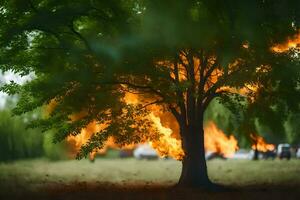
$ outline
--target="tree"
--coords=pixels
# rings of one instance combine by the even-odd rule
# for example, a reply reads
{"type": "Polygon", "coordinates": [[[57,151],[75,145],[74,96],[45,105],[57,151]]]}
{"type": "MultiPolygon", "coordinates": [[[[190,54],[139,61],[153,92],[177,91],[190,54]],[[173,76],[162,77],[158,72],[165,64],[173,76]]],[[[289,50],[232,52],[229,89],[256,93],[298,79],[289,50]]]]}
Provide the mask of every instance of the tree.
{"type": "Polygon", "coordinates": [[[298,142],[300,138],[299,130],[299,123],[297,123],[298,120],[300,116],[299,117],[299,113],[292,113],[288,118],[288,119],[285,124],[286,134],[286,138],[287,142],[288,142],[295,145],[299,145],[298,142]]]}
{"type": "Polygon", "coordinates": [[[0,150],[0,161],[10,161],[18,159],[33,158],[39,157],[43,155],[44,151],[43,150],[43,135],[41,135],[39,130],[24,130],[26,126],[26,122],[24,122],[26,119],[31,117],[28,114],[25,118],[17,117],[12,117],[10,112],[7,108],[5,109],[0,109],[0,150]]]}
{"type": "Polygon", "coordinates": [[[208,178],[205,158],[203,122],[205,110],[213,99],[217,99],[228,107],[237,117],[244,132],[251,133],[254,116],[263,119],[283,109],[294,110],[299,108],[299,103],[295,100],[299,94],[299,60],[288,53],[274,53],[270,47],[297,33],[299,26],[299,17],[297,13],[298,1],[279,2],[270,0],[244,1],[161,1],[156,0],[148,1],[75,1],[15,1],[1,3],[1,18],[5,23],[1,23],[1,69],[6,70],[10,69],[23,75],[35,71],[36,78],[23,86],[12,83],[1,88],[11,94],[16,93],[20,94],[20,100],[14,111],[18,115],[48,104],[54,104],[53,109],[47,118],[34,121],[31,126],[41,126],[44,130],[56,129],[56,141],[61,141],[69,135],[79,134],[81,129],[93,121],[103,125],[102,129],[93,135],[88,143],[84,145],[78,155],[79,159],[96,148],[101,148],[107,139],[113,135],[117,144],[121,145],[150,139],[155,140],[158,134],[147,116],[151,106],[156,105],[163,112],[171,113],[178,125],[184,153],[183,164],[179,185],[191,187],[215,187],[208,178]],[[137,94],[141,101],[137,104],[128,104],[123,97],[128,93],[137,94]],[[260,108],[269,112],[267,116],[259,112],[260,108]],[[290,84],[285,87],[286,80],[290,84]]]}

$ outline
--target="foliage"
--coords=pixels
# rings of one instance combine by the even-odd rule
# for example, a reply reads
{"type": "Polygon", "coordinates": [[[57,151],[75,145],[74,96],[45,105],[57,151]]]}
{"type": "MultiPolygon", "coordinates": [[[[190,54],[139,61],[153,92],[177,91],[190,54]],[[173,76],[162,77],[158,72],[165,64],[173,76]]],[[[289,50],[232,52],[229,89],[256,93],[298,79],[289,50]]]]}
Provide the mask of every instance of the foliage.
{"type": "MultiPolygon", "coordinates": [[[[230,135],[234,135],[235,137],[238,141],[238,146],[241,148],[249,148],[251,143],[251,140],[249,140],[248,135],[249,134],[245,134],[239,130],[240,126],[240,124],[242,121],[243,115],[241,114],[233,114],[233,112],[215,99],[210,104],[207,109],[205,113],[204,123],[206,123],[210,121],[213,121],[217,126],[219,128],[226,134],[230,135]]],[[[261,131],[257,131],[257,133],[261,134],[262,132],[261,131]]]]}
{"type": "Polygon", "coordinates": [[[53,132],[49,132],[44,135],[43,148],[44,153],[43,156],[51,160],[63,160],[69,158],[68,153],[68,147],[66,143],[53,143],[53,136],[54,136],[53,132]]]}
{"type": "MultiPolygon", "coordinates": [[[[284,143],[288,143],[298,145],[299,143],[299,124],[298,122],[299,118],[299,114],[291,112],[282,121],[279,121],[277,125],[272,123],[268,124],[261,122],[258,117],[254,117],[253,124],[254,122],[253,132],[264,137],[267,142],[275,144],[284,143]],[[275,128],[279,126],[282,127],[283,125],[283,130],[277,129],[275,128]]],[[[244,134],[244,132],[239,130],[240,126],[241,120],[244,116],[239,116],[235,115],[227,108],[216,100],[213,100],[209,106],[205,114],[205,122],[213,120],[221,130],[222,129],[226,134],[234,134],[239,141],[239,147],[244,148],[249,148],[252,141],[248,134],[244,134]]],[[[275,112],[276,115],[280,113],[275,112]]]]}
{"type": "Polygon", "coordinates": [[[299,121],[300,117],[299,114],[292,114],[290,115],[289,115],[288,119],[285,124],[285,128],[286,134],[287,142],[297,145],[299,145],[300,141],[300,135],[299,130],[300,132],[300,126],[299,121]]]}
{"type": "Polygon", "coordinates": [[[39,157],[43,155],[43,136],[39,130],[25,130],[26,125],[24,122],[24,118],[16,117],[12,117],[10,112],[7,110],[0,110],[0,139],[1,143],[0,144],[0,161],[6,161],[24,158],[28,158],[39,157]]]}
{"type": "Polygon", "coordinates": [[[181,138],[202,130],[203,115],[211,101],[216,98],[230,110],[234,116],[238,116],[239,131],[248,134],[254,131],[256,118],[261,123],[279,129],[278,134],[284,134],[282,123],[288,116],[282,113],[299,112],[299,57],[292,58],[293,51],[281,54],[272,52],[270,48],[277,43],[282,42],[289,36],[297,33],[299,27],[298,0],[280,1],[270,0],[244,1],[191,0],[187,1],[156,0],[146,1],[99,0],[89,1],[59,1],[15,0],[1,2],[0,49],[0,65],[2,70],[10,69],[22,75],[28,74],[32,71],[36,74],[36,78],[23,86],[13,83],[3,86],[2,90],[11,94],[18,93],[21,97],[14,111],[15,115],[25,113],[54,102],[54,107],[48,118],[36,120],[30,125],[34,127],[39,126],[45,131],[52,129],[56,130],[55,141],[61,141],[69,135],[79,134],[82,128],[94,120],[106,126],[92,137],[89,143],[83,147],[79,155],[80,159],[95,148],[101,148],[105,140],[110,136],[114,136],[120,145],[144,140],[146,136],[155,138],[156,133],[148,135],[146,130],[152,128],[152,123],[146,118],[148,105],[156,104],[164,112],[172,113],[179,125],[181,138]],[[139,94],[141,100],[139,105],[128,105],[123,98],[127,92],[139,94]]]}
{"type": "Polygon", "coordinates": [[[57,144],[53,143],[53,131],[46,134],[42,134],[40,129],[26,129],[29,119],[32,118],[30,113],[26,115],[20,116],[12,116],[11,110],[7,108],[0,111],[0,161],[9,161],[14,160],[41,157],[45,157],[52,160],[59,160],[68,158],[68,153],[69,148],[65,143],[57,144]]]}

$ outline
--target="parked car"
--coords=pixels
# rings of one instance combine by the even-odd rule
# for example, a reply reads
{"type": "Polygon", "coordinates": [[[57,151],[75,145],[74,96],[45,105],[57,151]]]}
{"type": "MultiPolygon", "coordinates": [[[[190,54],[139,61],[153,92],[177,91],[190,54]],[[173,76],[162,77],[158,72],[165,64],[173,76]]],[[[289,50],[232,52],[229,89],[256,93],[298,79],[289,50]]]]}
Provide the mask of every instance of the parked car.
{"type": "Polygon", "coordinates": [[[276,157],[276,152],[274,149],[273,151],[269,150],[267,151],[262,153],[263,159],[270,159],[268,158],[275,159],[276,157]]]}
{"type": "Polygon", "coordinates": [[[250,159],[249,153],[250,154],[249,150],[243,149],[241,149],[236,152],[235,153],[232,157],[228,157],[231,159],[250,159]]]}
{"type": "Polygon", "coordinates": [[[148,144],[142,144],[138,146],[133,152],[134,157],[138,159],[158,159],[158,155],[156,151],[148,144]]]}
{"type": "Polygon", "coordinates": [[[277,148],[277,156],[281,159],[285,158],[289,160],[291,157],[291,146],[288,144],[279,144],[277,148]]]}

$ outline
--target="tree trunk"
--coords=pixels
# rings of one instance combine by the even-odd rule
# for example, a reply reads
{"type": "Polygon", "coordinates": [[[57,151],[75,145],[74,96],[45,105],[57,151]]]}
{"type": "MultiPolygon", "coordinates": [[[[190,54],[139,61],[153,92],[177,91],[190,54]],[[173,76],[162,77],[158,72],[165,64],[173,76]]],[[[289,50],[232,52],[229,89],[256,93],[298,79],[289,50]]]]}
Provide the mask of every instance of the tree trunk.
{"type": "Polygon", "coordinates": [[[190,128],[182,134],[183,149],[185,153],[185,156],[182,162],[182,170],[178,185],[181,187],[200,187],[209,188],[212,184],[208,177],[205,157],[204,140],[204,134],[203,125],[198,128],[190,128]]]}
{"type": "Polygon", "coordinates": [[[253,160],[259,160],[259,152],[257,148],[257,144],[256,144],[254,152],[253,160]]]}

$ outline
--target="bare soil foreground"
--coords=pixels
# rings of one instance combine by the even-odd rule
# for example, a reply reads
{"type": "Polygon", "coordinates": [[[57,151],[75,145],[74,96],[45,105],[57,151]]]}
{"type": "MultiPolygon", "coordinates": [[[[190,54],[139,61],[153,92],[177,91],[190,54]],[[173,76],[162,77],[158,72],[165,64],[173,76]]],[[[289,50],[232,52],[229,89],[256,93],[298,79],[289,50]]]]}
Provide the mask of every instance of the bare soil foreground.
{"type": "Polygon", "coordinates": [[[180,170],[181,166],[180,162],[172,160],[159,160],[153,161],[129,159],[99,159],[92,163],[87,160],[77,161],[76,160],[51,162],[46,160],[41,159],[37,160],[20,161],[9,163],[0,163],[0,199],[110,199],[140,199],[144,200],[151,199],[223,199],[272,199],[300,199],[300,160],[282,161],[278,160],[260,161],[236,160],[214,160],[208,162],[209,175],[213,181],[226,186],[229,190],[222,192],[212,192],[195,189],[179,189],[174,186],[180,174],[180,170]]]}

